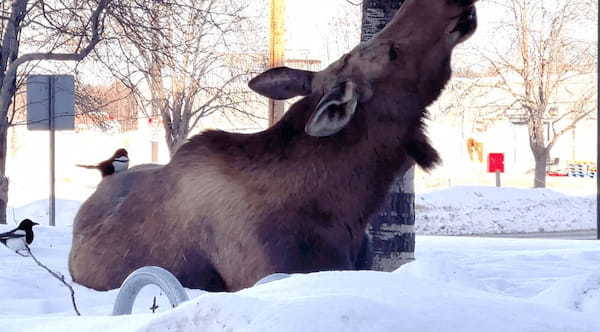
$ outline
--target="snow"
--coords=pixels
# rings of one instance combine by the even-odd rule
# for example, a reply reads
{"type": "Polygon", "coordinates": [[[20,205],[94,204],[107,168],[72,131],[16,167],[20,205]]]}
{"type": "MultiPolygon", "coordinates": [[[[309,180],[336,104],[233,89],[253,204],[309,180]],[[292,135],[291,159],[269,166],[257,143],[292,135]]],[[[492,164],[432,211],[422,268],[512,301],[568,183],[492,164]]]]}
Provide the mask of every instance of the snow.
{"type": "Polygon", "coordinates": [[[476,186],[456,186],[448,189],[415,195],[416,234],[441,235],[510,233],[530,232],[540,232],[594,229],[596,225],[596,195],[569,195],[549,189],[528,189],[476,186]]]}
{"type": "MultiPolygon", "coordinates": [[[[49,205],[48,200],[37,200],[35,201],[20,207],[7,209],[7,220],[15,220],[15,223],[25,218],[29,218],[38,223],[48,225],[49,223],[48,207],[49,205]]],[[[57,226],[72,226],[72,222],[82,202],[74,200],[69,200],[61,199],[56,201],[56,220],[57,226]]]]}
{"type": "MultiPolygon", "coordinates": [[[[173,310],[151,315],[147,309],[152,303],[152,292],[141,296],[136,303],[135,316],[109,317],[117,291],[99,292],[74,284],[79,309],[85,317],[74,317],[67,290],[27,258],[18,256],[7,249],[0,247],[0,293],[0,331],[169,331],[380,331],[405,330],[433,331],[448,330],[475,331],[599,331],[600,324],[600,244],[594,241],[536,240],[417,236],[416,262],[405,265],[393,273],[368,271],[348,272],[325,272],[297,275],[233,293],[212,293],[193,297],[199,290],[189,290],[192,300],[173,310]]],[[[70,228],[41,226],[32,249],[38,258],[54,269],[68,276],[67,259],[70,242],[70,228]]]]}
{"type": "MultiPolygon", "coordinates": [[[[370,271],[335,271],[296,275],[233,293],[209,293],[188,289],[191,300],[171,310],[164,295],[154,286],[145,287],[137,299],[133,316],[109,317],[118,291],[99,292],[72,283],[67,265],[72,233],[71,224],[80,202],[71,200],[57,200],[57,227],[38,226],[32,249],[37,258],[54,270],[60,272],[73,285],[81,317],[74,316],[68,290],[27,257],[22,257],[0,245],[0,331],[252,331],[521,331],[600,331],[600,242],[594,241],[511,239],[417,235],[416,260],[391,273],[370,271]],[[155,295],[160,309],[152,315],[149,308],[155,295]]],[[[596,200],[588,194],[570,195],[547,189],[525,189],[482,187],[454,187],[416,195],[417,230],[421,234],[447,234],[594,228],[596,200]]],[[[14,210],[15,221],[25,217],[47,224],[47,201],[41,200],[8,210],[9,220],[14,210]]],[[[11,229],[15,225],[0,225],[0,232],[11,229]]]]}

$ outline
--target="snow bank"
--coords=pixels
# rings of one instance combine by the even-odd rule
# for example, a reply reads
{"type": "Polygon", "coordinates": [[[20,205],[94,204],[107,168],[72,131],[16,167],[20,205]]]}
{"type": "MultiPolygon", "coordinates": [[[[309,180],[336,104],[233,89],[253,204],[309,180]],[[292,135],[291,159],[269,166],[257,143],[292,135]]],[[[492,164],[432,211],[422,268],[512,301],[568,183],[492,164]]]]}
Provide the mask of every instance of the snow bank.
{"type": "Polygon", "coordinates": [[[448,189],[422,194],[417,194],[415,200],[416,230],[417,234],[440,235],[479,234],[558,231],[592,229],[596,228],[596,196],[570,196],[548,189],[527,189],[469,186],[458,186],[448,189]]]}
{"type": "MultiPolygon", "coordinates": [[[[301,274],[234,293],[211,293],[199,296],[198,290],[189,290],[192,300],[171,311],[163,302],[158,314],[148,314],[153,295],[161,296],[157,289],[149,290],[137,301],[133,316],[109,317],[117,291],[99,292],[75,285],[78,306],[84,317],[74,317],[68,298],[67,290],[27,258],[21,257],[4,248],[0,251],[0,331],[165,331],[468,331],[600,331],[600,244],[593,241],[533,240],[417,236],[417,260],[391,273],[368,271],[301,274]]],[[[67,260],[71,237],[70,227],[40,227],[33,249],[41,260],[68,277],[67,260]]]]}
{"type": "MultiPolygon", "coordinates": [[[[49,225],[49,203],[47,199],[42,199],[19,207],[7,209],[7,219],[12,221],[14,219],[17,223],[24,218],[28,218],[44,225],[49,225]]],[[[57,226],[71,226],[75,216],[82,202],[74,200],[56,199],[56,220],[57,226]]]]}
{"type": "Polygon", "coordinates": [[[271,284],[242,291],[236,294],[200,297],[170,313],[164,314],[150,322],[139,331],[153,331],[175,329],[182,331],[226,331],[230,330],[257,331],[407,331],[556,331],[567,330],[596,331],[600,326],[599,318],[549,306],[536,304],[528,301],[481,292],[452,283],[440,283],[412,273],[411,265],[394,273],[372,272],[327,272],[297,276],[271,284]],[[581,320],[587,320],[588,326],[582,329],[581,320]]]}

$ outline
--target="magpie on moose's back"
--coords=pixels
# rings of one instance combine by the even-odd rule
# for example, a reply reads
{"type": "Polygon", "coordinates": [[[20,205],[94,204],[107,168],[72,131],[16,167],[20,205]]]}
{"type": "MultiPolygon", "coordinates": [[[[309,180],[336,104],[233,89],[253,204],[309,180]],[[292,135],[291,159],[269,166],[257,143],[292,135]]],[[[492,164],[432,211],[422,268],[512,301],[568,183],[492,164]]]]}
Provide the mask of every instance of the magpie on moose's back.
{"type": "Polygon", "coordinates": [[[90,169],[98,169],[104,177],[123,171],[127,170],[129,165],[129,159],[127,149],[121,148],[114,153],[112,157],[95,165],[76,165],[79,167],[90,169]]]}
{"type": "Polygon", "coordinates": [[[13,250],[18,253],[22,250],[26,250],[26,245],[30,245],[33,241],[34,237],[33,226],[39,225],[38,223],[34,222],[29,219],[24,219],[19,223],[18,227],[8,232],[2,233],[0,235],[0,242],[9,248],[13,250]]]}

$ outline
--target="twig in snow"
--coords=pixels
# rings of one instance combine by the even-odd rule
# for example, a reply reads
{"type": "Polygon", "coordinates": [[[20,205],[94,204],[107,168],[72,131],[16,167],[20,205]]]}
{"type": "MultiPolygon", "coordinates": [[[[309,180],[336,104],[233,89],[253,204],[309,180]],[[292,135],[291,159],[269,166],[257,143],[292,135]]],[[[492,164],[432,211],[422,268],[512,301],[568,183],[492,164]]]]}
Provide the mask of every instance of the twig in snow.
{"type": "Polygon", "coordinates": [[[159,307],[156,302],[156,296],[154,296],[153,301],[153,303],[151,307],[149,308],[152,312],[153,313],[157,312],[156,311],[159,307]]]}
{"type": "Polygon", "coordinates": [[[37,265],[41,267],[54,277],[60,281],[62,283],[69,289],[72,303],[74,310],[78,316],[81,316],[75,301],[75,294],[73,289],[72,286],[67,283],[64,276],[58,273],[51,270],[39,261],[33,254],[29,246],[27,245],[26,244],[26,249],[31,258],[35,261],[37,265]]]}

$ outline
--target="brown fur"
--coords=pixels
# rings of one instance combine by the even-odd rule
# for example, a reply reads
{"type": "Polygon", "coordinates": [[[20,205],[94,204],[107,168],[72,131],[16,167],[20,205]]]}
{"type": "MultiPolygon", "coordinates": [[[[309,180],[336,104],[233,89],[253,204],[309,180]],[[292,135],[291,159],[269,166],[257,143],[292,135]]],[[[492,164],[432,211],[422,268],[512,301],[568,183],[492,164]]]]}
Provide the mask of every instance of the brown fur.
{"type": "MultiPolygon", "coordinates": [[[[428,143],[423,126],[425,107],[437,98],[450,75],[449,61],[452,48],[440,36],[456,25],[457,17],[466,10],[453,1],[427,0],[408,0],[398,13],[404,20],[396,18],[396,25],[386,29],[372,42],[360,46],[324,71],[309,75],[310,82],[274,93],[287,99],[289,92],[308,95],[293,105],[281,120],[271,128],[257,134],[236,134],[210,130],[192,138],[177,151],[169,164],[140,166],[104,179],[96,191],[82,206],[75,219],[73,243],[69,261],[70,272],[75,281],[91,288],[105,290],[118,287],[127,275],[137,268],[148,265],[161,266],[172,272],[185,286],[213,291],[233,291],[250,286],[260,278],[275,272],[302,272],[355,269],[364,244],[366,222],[382,202],[395,176],[403,172],[415,162],[425,169],[431,169],[439,160],[437,153],[428,143]],[[351,120],[336,134],[324,137],[307,136],[305,126],[322,98],[335,85],[346,80],[356,81],[361,99],[351,120]],[[410,22],[427,18],[431,29],[410,22]],[[396,47],[391,57],[390,46],[396,47]]],[[[259,89],[273,89],[268,83],[259,89]]],[[[469,6],[474,1],[458,1],[469,6]]]]}

